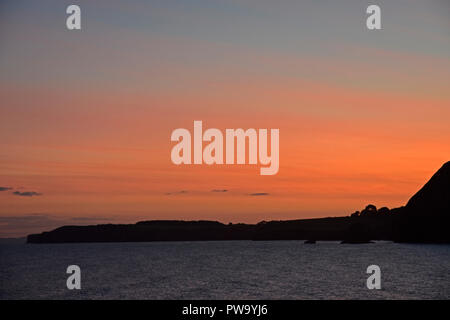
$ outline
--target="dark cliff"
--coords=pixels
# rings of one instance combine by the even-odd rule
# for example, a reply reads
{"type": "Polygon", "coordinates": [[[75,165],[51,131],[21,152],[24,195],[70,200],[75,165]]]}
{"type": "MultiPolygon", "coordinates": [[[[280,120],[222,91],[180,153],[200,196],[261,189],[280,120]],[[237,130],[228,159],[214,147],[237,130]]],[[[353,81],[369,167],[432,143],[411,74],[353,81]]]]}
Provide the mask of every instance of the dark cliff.
{"type": "Polygon", "coordinates": [[[407,203],[406,208],[408,214],[412,215],[432,217],[446,215],[450,215],[450,161],[442,166],[430,179],[407,203]]]}
{"type": "Polygon", "coordinates": [[[395,228],[394,240],[401,242],[419,242],[450,243],[450,162],[446,162],[419,191],[409,200],[396,223],[395,228]]]}
{"type": "Polygon", "coordinates": [[[391,240],[401,242],[417,242],[450,243],[450,162],[446,162],[430,179],[408,202],[405,207],[396,208],[391,210],[385,207],[378,209],[372,205],[368,205],[362,212],[357,211],[349,217],[342,217],[281,221],[261,222],[257,224],[224,224],[214,221],[143,221],[135,224],[119,225],[110,224],[91,226],[65,226],[51,231],[27,236],[27,243],[100,242],[170,241],[246,240],[342,240],[347,243],[363,243],[372,240],[391,240]]]}

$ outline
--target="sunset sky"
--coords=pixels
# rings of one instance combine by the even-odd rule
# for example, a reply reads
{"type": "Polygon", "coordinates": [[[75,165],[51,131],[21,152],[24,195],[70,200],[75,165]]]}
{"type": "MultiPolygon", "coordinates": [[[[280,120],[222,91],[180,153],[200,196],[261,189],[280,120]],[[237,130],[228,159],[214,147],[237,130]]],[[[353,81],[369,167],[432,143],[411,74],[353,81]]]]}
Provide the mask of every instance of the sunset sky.
{"type": "Polygon", "coordinates": [[[443,0],[424,1],[414,0],[376,1],[382,11],[382,31],[369,31],[366,27],[366,7],[375,1],[174,0],[166,1],[8,1],[0,2],[0,237],[22,236],[68,224],[129,223],[147,219],[204,219],[225,222],[249,222],[347,215],[369,204],[392,207],[403,205],[450,156],[450,2],[443,0]],[[175,143],[170,141],[171,132],[178,127],[193,130],[193,120],[202,120],[204,128],[280,128],[280,170],[275,176],[259,176],[260,165],[205,165],[177,166],[171,163],[170,152],[175,143]],[[82,31],[66,30],[66,7],[70,4],[81,5],[82,31]]]}

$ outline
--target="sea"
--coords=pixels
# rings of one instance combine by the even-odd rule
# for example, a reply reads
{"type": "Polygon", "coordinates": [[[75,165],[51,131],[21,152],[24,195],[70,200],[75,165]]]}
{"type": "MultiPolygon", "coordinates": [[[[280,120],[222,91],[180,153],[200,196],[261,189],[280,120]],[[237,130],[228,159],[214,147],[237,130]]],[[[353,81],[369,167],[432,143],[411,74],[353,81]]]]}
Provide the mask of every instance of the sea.
{"type": "Polygon", "coordinates": [[[30,244],[20,243],[0,244],[0,299],[205,299],[450,299],[450,245],[416,244],[401,244],[389,242],[376,242],[372,244],[341,244],[337,242],[318,242],[314,244],[305,244],[301,241],[207,241],[203,242],[93,243],[59,244],[30,244]],[[80,289],[69,290],[67,286],[67,267],[74,264],[80,268],[80,289]],[[371,265],[379,266],[380,289],[368,289],[367,280],[374,274],[366,272],[371,265]]]}

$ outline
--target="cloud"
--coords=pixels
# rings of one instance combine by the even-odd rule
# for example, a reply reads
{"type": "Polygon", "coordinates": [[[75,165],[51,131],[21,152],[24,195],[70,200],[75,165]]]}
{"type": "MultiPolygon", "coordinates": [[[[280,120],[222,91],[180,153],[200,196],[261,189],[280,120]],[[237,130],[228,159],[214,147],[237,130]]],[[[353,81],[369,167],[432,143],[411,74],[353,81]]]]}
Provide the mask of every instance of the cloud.
{"type": "Polygon", "coordinates": [[[26,191],[22,192],[18,191],[14,191],[13,194],[15,195],[27,197],[38,196],[42,195],[42,193],[40,193],[33,191],[26,191]]]}
{"type": "Polygon", "coordinates": [[[259,193],[252,193],[248,195],[250,196],[266,196],[270,195],[269,193],[261,192],[259,193]]]}
{"type": "Polygon", "coordinates": [[[227,192],[229,191],[226,189],[214,189],[210,192],[218,193],[222,193],[227,192]]]}
{"type": "Polygon", "coordinates": [[[166,195],[172,195],[185,194],[189,192],[185,190],[180,190],[182,191],[170,192],[166,193],[166,195]]]}
{"type": "Polygon", "coordinates": [[[10,187],[0,187],[0,192],[2,191],[6,191],[11,190],[13,189],[10,187]]]}

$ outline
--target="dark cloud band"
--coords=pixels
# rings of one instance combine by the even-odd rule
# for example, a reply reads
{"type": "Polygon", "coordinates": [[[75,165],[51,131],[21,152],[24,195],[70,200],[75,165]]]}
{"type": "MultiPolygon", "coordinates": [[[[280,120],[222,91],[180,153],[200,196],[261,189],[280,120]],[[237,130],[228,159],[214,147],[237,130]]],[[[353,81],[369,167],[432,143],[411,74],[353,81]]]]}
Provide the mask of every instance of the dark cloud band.
{"type": "Polygon", "coordinates": [[[34,191],[26,191],[22,192],[18,191],[14,191],[13,194],[19,196],[28,197],[37,196],[41,196],[42,194],[43,193],[39,193],[34,191]]]}

